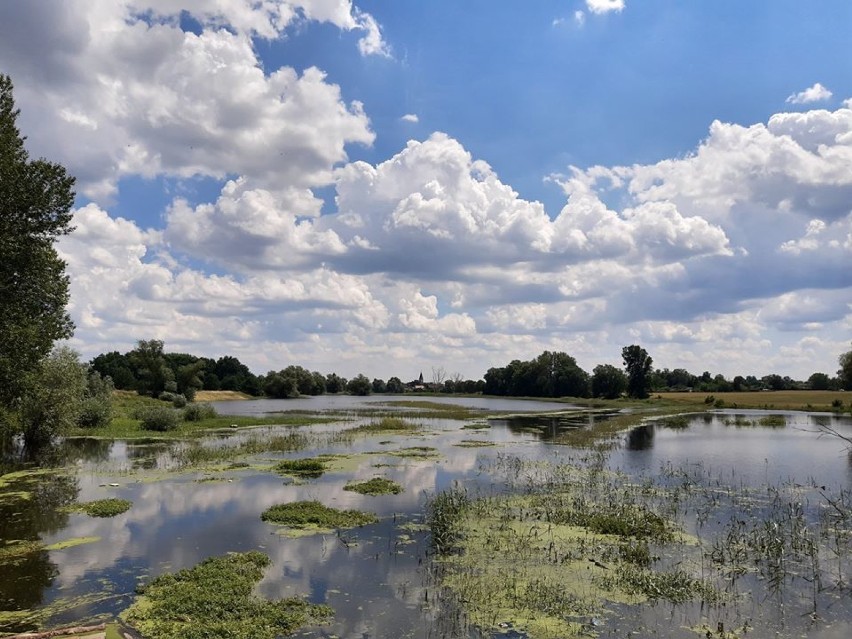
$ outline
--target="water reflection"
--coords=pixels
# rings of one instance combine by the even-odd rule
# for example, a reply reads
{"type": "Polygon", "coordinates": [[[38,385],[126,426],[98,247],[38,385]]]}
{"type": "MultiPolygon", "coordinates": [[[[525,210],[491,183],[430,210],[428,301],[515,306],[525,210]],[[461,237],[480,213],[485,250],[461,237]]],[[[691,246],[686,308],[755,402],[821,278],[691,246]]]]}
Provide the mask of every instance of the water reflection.
{"type": "MultiPolygon", "coordinates": [[[[421,528],[425,498],[456,483],[486,493],[505,490],[507,469],[514,459],[566,461],[566,448],[547,443],[566,431],[594,428],[617,413],[566,413],[492,419],[484,430],[463,430],[457,420],[423,420],[424,431],[408,436],[355,437],[344,441],[329,436],[354,424],[326,424],[298,430],[312,436],[313,449],[289,453],[268,451],[243,459],[258,466],[220,471],[187,468],[175,473],[182,443],[164,442],[135,443],[72,439],[59,454],[77,474],[44,474],[31,484],[33,500],[0,501],[0,540],[26,539],[48,543],[79,537],[96,537],[102,540],[57,551],[34,553],[13,567],[2,566],[0,610],[13,610],[50,604],[68,596],[91,596],[92,601],[51,618],[51,623],[72,623],[91,615],[116,614],[127,606],[139,579],[194,565],[207,557],[231,551],[262,550],[274,561],[258,589],[266,597],[306,594],[313,602],[328,603],[337,611],[332,625],[309,632],[306,636],[442,637],[459,635],[459,618],[434,600],[439,591],[429,585],[428,538],[421,528]],[[314,499],[335,507],[371,511],[381,518],[377,524],[335,534],[292,539],[259,518],[262,510],[279,503],[314,499]],[[310,480],[296,481],[259,468],[284,458],[302,457],[317,453],[341,453],[349,456],[340,469],[310,480]],[[113,496],[132,500],[132,508],[120,516],[105,520],[60,511],[61,505],[113,496]],[[372,497],[342,490],[347,481],[384,476],[405,487],[400,495],[372,497]],[[410,446],[431,446],[439,451],[436,458],[405,458],[393,453],[410,446]]],[[[852,473],[842,441],[812,432],[826,425],[852,436],[850,419],[825,416],[786,415],[783,428],[731,428],[726,420],[757,417],[749,413],[716,413],[691,416],[685,428],[666,428],[649,422],[624,434],[623,446],[609,453],[607,464],[632,476],[670,474],[670,482],[696,485],[713,475],[736,485],[755,486],[792,479],[846,489],[852,488],[852,473]]],[[[625,608],[634,626],[662,636],[690,636],[676,624],[667,627],[662,607],[625,608]]],[[[234,446],[252,439],[290,434],[291,429],[267,428],[204,439],[204,447],[234,446]]],[[[670,610],[691,623],[697,614],[686,606],[670,610]]],[[[601,636],[625,636],[614,626],[601,629],[601,636]]],[[[726,521],[706,523],[706,531],[723,527],[726,521]]],[[[765,513],[755,506],[748,516],[760,519],[765,513]]],[[[700,515],[694,511],[687,521],[695,526],[700,515]]]]}

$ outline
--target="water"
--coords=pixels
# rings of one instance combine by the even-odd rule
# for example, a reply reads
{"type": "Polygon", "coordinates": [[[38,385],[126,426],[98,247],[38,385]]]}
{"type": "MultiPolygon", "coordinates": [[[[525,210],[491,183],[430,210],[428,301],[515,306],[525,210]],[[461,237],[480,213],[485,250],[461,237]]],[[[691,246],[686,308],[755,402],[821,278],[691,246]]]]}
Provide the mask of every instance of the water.
{"type": "MultiPolygon", "coordinates": [[[[302,595],[335,608],[334,621],[307,633],[308,637],[448,637],[466,633],[442,604],[428,571],[431,559],[428,535],[422,528],[426,498],[456,483],[486,494],[505,490],[501,474],[492,471],[494,459],[512,457],[558,461],[569,458],[571,450],[548,442],[558,432],[608,418],[600,414],[581,418],[500,418],[487,430],[461,430],[462,421],[425,419],[423,432],[411,436],[381,435],[336,442],[326,436],[353,423],[322,425],[298,430],[315,434],[317,448],[296,453],[262,453],[260,461],[332,452],[354,455],[346,469],[300,483],[267,471],[254,470],[166,472],[175,465],[174,443],[139,444],[90,440],[71,440],[65,446],[65,473],[41,475],[29,485],[0,487],[0,541],[28,539],[51,543],[92,536],[100,540],[60,550],[32,552],[25,561],[0,563],[0,611],[51,610],[45,621],[51,624],[73,623],[101,615],[116,615],[131,603],[136,585],[161,573],[191,566],[212,555],[257,549],[269,555],[273,562],[258,590],[265,597],[302,595]],[[279,534],[279,529],[260,520],[260,512],[275,504],[310,498],[338,508],[354,508],[377,513],[380,523],[333,534],[293,539],[279,534]],[[134,507],[118,517],[100,519],[60,510],[63,505],[113,496],[131,500],[134,507]],[[341,490],[348,480],[384,476],[404,486],[402,494],[373,497],[341,490]],[[436,447],[438,458],[400,458],[391,453],[410,446],[436,447]],[[2,498],[3,492],[30,489],[32,499],[2,498]],[[488,442],[492,446],[462,447],[471,440],[488,442]]],[[[692,417],[686,429],[647,425],[623,435],[607,454],[606,465],[637,481],[646,476],[677,483],[688,473],[693,481],[747,487],[798,484],[811,500],[823,489],[828,494],[852,490],[852,466],[840,440],[813,433],[821,422],[852,436],[851,419],[788,413],[785,427],[735,426],[732,412],[692,417]]],[[[762,613],[754,602],[727,614],[731,624],[749,614],[754,620],[751,636],[764,637],[837,632],[852,633],[850,591],[835,583],[825,596],[837,599],[831,608],[820,603],[823,622],[804,622],[798,612],[803,595],[786,595],[787,613],[762,613]]],[[[601,627],[602,636],[624,636],[624,628],[644,628],[642,636],[695,636],[681,627],[702,616],[694,607],[661,605],[622,609],[623,620],[601,627]]],[[[478,400],[481,406],[506,411],[553,410],[552,403],[478,400]]],[[[714,522],[700,522],[698,513],[687,510],[685,522],[707,533],[723,531],[728,513],[720,510],[714,522]]],[[[238,411],[279,409],[271,401],[227,404],[238,411]]],[[[326,397],[322,409],[346,409],[376,401],[360,397],[330,407],[326,397]]],[[[229,440],[271,436],[281,428],[240,433],[229,440]]],[[[23,621],[4,623],[0,612],[0,630],[20,630],[29,626],[23,621]]],[[[210,437],[205,446],[224,446],[228,440],[210,437]]],[[[740,418],[756,420],[764,413],[740,418]]],[[[765,512],[755,506],[754,517],[765,512]]]]}

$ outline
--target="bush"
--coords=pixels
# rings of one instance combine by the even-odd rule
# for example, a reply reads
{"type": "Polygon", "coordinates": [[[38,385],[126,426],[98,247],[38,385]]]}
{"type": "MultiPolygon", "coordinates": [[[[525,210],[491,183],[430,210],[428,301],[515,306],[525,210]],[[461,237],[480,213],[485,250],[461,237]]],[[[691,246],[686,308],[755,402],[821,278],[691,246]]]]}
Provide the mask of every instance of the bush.
{"type": "Polygon", "coordinates": [[[84,400],[78,420],[78,425],[83,428],[99,428],[108,426],[113,415],[111,402],[106,402],[97,397],[91,397],[84,400]]]}
{"type": "Polygon", "coordinates": [[[179,422],[179,413],[172,408],[157,406],[148,407],[137,412],[141,421],[141,428],[145,430],[164,432],[175,429],[179,422]]]}
{"type": "Polygon", "coordinates": [[[172,404],[174,408],[181,409],[187,406],[187,398],[181,394],[176,394],[172,400],[172,404]]]}
{"type": "Polygon", "coordinates": [[[183,412],[183,417],[184,421],[195,422],[217,417],[217,412],[211,404],[207,403],[202,403],[196,404],[194,403],[187,406],[186,407],[183,412]]]}

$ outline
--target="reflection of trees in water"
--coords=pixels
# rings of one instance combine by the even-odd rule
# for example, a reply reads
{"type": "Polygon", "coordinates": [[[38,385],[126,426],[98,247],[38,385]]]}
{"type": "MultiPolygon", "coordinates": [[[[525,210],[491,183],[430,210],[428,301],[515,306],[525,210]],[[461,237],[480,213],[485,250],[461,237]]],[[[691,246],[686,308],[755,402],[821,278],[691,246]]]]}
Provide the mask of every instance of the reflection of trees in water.
{"type": "Polygon", "coordinates": [[[632,429],[627,436],[626,446],[628,450],[647,450],[653,448],[655,433],[655,425],[651,424],[645,424],[632,429]]]}
{"type": "Polygon", "coordinates": [[[63,463],[74,463],[80,461],[90,462],[95,463],[108,461],[113,444],[112,441],[93,438],[74,438],[65,440],[60,448],[60,454],[64,456],[63,463]]]}
{"type": "MultiPolygon", "coordinates": [[[[41,535],[55,533],[67,525],[68,515],[60,509],[74,502],[79,492],[77,477],[59,473],[34,475],[24,477],[9,487],[9,491],[25,491],[31,494],[29,499],[17,498],[0,501],[0,541],[15,540],[37,542],[41,535]]],[[[45,589],[50,586],[57,573],[57,566],[50,561],[48,551],[36,550],[21,556],[8,558],[0,563],[0,610],[22,610],[42,604],[45,589]]]]}
{"type": "Polygon", "coordinates": [[[137,445],[128,445],[126,452],[126,456],[131,462],[133,469],[139,469],[150,470],[158,468],[160,460],[175,447],[175,443],[169,443],[157,442],[137,445]]]}

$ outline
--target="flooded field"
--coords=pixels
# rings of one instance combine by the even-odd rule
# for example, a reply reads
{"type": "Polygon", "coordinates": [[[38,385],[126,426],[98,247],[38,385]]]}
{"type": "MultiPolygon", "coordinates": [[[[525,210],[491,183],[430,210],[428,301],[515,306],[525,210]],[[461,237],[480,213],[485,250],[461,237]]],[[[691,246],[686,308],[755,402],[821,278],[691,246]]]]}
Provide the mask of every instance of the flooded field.
{"type": "MultiPolygon", "coordinates": [[[[258,551],[270,558],[255,591],[268,600],[296,596],[334,611],[326,622],[299,631],[304,637],[552,637],[566,635],[692,637],[844,637],[852,635],[852,465],[841,440],[820,434],[821,425],[852,436],[850,418],[796,413],[725,412],[661,418],[598,438],[585,436],[625,417],[614,412],[582,411],[558,404],[476,400],[466,418],[423,417],[423,407],[382,403],[372,400],[312,409],[342,411],[341,421],[302,427],[266,427],[219,433],[193,442],[67,440],[51,465],[33,468],[6,467],[0,480],[0,633],[119,617],[135,600],[137,586],[224,553],[258,551]],[[99,517],[95,506],[121,508],[106,498],[130,501],[129,510],[99,517]],[[367,518],[343,521],[339,510],[367,518]]],[[[219,406],[219,412],[309,410],[304,406],[258,401],[219,406]]]]}

